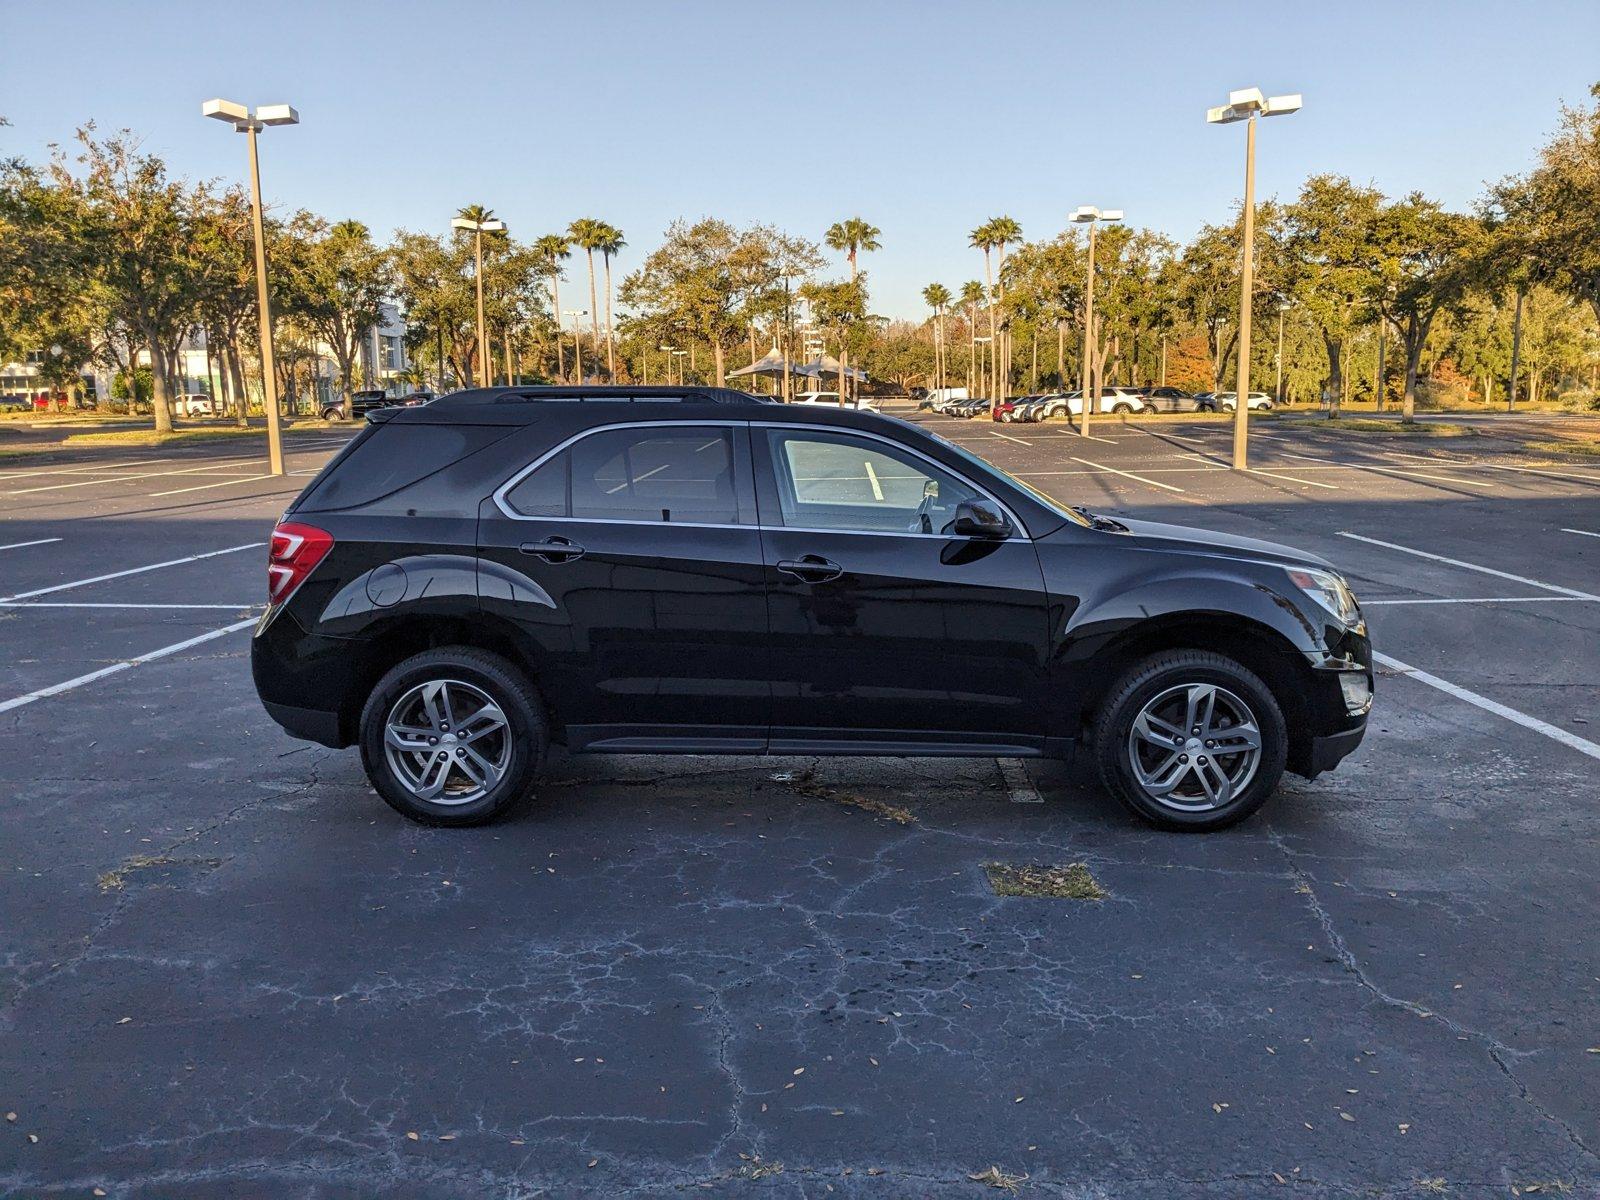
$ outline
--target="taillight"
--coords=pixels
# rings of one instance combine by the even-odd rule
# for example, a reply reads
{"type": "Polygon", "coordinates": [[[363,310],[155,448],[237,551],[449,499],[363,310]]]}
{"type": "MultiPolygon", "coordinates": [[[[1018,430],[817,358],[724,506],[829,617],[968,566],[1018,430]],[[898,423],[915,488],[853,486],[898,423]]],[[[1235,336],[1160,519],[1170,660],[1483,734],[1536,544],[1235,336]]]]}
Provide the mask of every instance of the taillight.
{"type": "Polygon", "coordinates": [[[268,605],[278,605],[286,601],[334,546],[333,536],[321,529],[297,522],[284,522],[277,525],[271,536],[268,569],[268,605]]]}

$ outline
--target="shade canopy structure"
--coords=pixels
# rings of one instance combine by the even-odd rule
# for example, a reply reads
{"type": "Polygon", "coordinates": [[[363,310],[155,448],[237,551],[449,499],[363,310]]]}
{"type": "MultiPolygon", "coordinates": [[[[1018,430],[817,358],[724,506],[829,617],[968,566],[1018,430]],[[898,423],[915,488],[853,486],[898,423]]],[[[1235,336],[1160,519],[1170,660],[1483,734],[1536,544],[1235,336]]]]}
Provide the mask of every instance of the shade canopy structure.
{"type": "Polygon", "coordinates": [[[785,361],[779,349],[775,347],[760,359],[750,365],[726,372],[727,378],[736,378],[762,375],[781,376],[785,373],[785,361]]]}
{"type": "MultiPolygon", "coordinates": [[[[838,376],[842,367],[836,357],[825,355],[806,363],[796,365],[792,369],[795,374],[813,378],[820,378],[826,376],[838,376]]],[[[848,378],[859,382],[868,380],[866,373],[857,368],[846,368],[845,373],[848,378]]]]}

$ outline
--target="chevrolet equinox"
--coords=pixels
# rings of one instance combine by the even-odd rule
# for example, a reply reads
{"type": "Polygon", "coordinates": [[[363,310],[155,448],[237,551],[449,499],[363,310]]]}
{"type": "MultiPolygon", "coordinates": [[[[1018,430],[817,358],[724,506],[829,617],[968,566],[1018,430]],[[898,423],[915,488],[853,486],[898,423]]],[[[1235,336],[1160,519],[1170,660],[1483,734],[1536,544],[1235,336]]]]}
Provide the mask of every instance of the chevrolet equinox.
{"type": "Polygon", "coordinates": [[[373,787],[395,810],[424,823],[472,826],[496,818],[530,794],[553,744],[570,752],[1045,757],[1089,754],[1107,788],[1140,817],[1171,830],[1213,830],[1244,819],[1269,798],[1285,769],[1309,777],[1333,767],[1362,741],[1372,697],[1372,656],[1363,615],[1345,580],[1322,558],[1280,544],[1069,508],[915,424],[868,412],[782,404],[715,388],[545,388],[465,390],[420,407],[381,409],[295,500],[270,538],[267,608],[252,637],[252,674],[269,714],[291,734],[332,747],[358,746],[373,787]]]}

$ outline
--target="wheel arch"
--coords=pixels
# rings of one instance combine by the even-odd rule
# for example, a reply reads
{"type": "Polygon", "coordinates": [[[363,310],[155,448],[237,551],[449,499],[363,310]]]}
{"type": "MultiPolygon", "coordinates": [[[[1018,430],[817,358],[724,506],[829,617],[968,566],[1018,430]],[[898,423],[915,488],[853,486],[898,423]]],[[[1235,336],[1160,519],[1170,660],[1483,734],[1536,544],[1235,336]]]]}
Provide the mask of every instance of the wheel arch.
{"type": "Polygon", "coordinates": [[[1181,649],[1208,651],[1230,657],[1262,679],[1283,711],[1289,740],[1288,757],[1291,771],[1309,762],[1312,742],[1311,713],[1305,697],[1311,669],[1304,656],[1278,629],[1248,616],[1208,612],[1177,612],[1144,620],[1111,637],[1093,656],[1090,682],[1081,694],[1078,721],[1080,737],[1102,707],[1115,683],[1137,662],[1159,653],[1181,649]]]}
{"type": "Polygon", "coordinates": [[[347,744],[357,741],[362,707],[382,676],[399,663],[422,652],[457,646],[481,650],[498,655],[526,676],[541,704],[552,741],[565,741],[564,728],[545,688],[540,687],[541,672],[537,647],[514,623],[488,613],[476,612],[467,617],[420,613],[400,613],[365,630],[365,651],[355,659],[354,675],[339,711],[339,729],[347,744]]]}

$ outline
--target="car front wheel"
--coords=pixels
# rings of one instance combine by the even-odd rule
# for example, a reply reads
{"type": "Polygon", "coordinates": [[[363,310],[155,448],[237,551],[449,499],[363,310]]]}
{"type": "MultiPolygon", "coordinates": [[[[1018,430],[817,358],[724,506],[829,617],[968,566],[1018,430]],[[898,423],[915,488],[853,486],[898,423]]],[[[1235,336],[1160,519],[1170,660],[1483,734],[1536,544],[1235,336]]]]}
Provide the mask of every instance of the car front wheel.
{"type": "Polygon", "coordinates": [[[1281,706],[1260,678],[1232,658],[1206,651],[1178,650],[1155,655],[1135,664],[1113,685],[1093,727],[1093,748],[1104,785],[1136,814],[1164,829],[1205,832],[1230,826],[1256,812],[1276,788],[1286,763],[1287,733],[1281,706]]]}
{"type": "Polygon", "coordinates": [[[507,813],[527,797],[547,751],[548,733],[539,699],[522,673],[500,656],[466,646],[427,651],[405,660],[385,674],[366,701],[361,718],[360,742],[363,764],[374,787],[390,806],[420,824],[465,826],[485,824],[507,813]]]}

